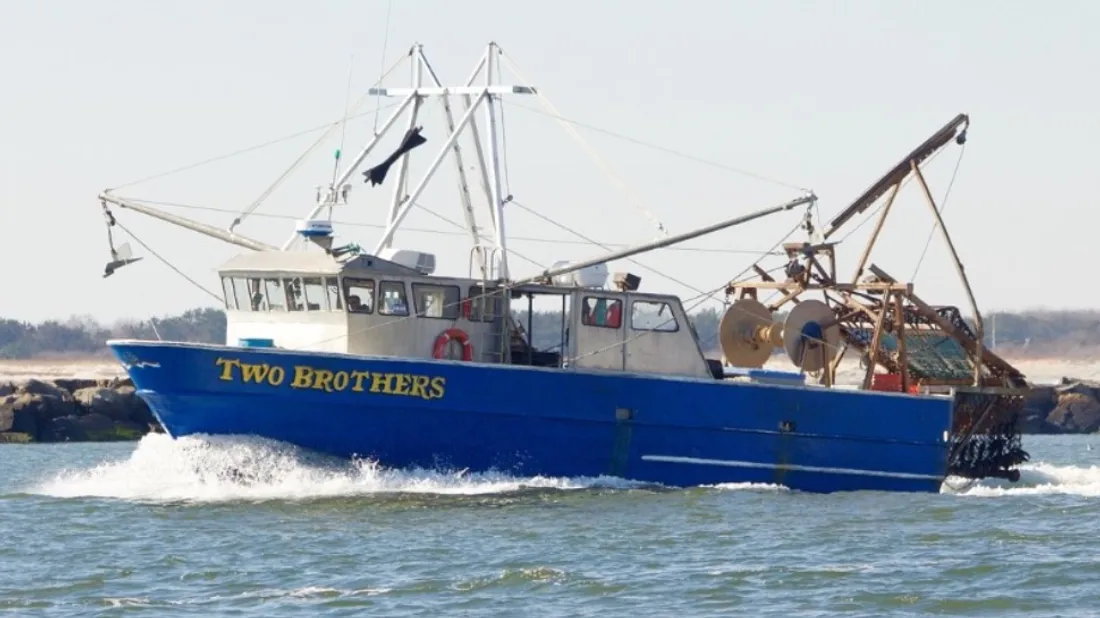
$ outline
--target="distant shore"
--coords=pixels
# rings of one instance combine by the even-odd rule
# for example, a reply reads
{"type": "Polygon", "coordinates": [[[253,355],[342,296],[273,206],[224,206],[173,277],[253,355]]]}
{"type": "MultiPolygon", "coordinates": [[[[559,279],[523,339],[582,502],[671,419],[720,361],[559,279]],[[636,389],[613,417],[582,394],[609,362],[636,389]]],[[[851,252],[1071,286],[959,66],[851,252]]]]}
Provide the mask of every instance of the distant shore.
{"type": "MultiPolygon", "coordinates": [[[[137,396],[121,365],[110,358],[85,357],[81,358],[44,358],[29,360],[0,360],[0,442],[32,442],[133,440],[160,429],[145,403],[137,396]]],[[[1100,431],[1100,354],[1090,357],[1062,358],[1006,358],[1021,370],[1036,388],[1028,399],[1022,421],[1024,433],[1094,433],[1100,431]]],[[[838,370],[838,383],[855,384],[862,380],[863,371],[855,361],[844,361],[838,370]]],[[[770,369],[791,370],[792,366],[781,357],[767,363],[770,369]]]]}

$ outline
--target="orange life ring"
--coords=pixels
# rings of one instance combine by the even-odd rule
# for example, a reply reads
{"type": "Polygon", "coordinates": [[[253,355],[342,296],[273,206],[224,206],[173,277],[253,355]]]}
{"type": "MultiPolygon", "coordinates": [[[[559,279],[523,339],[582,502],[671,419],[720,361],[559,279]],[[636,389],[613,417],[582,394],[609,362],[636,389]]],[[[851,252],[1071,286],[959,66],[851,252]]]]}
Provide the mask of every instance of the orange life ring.
{"type": "Polygon", "coordinates": [[[436,339],[433,348],[433,357],[437,359],[443,359],[445,350],[448,344],[452,341],[458,341],[462,346],[462,361],[473,361],[473,348],[468,336],[463,330],[456,328],[451,328],[441,333],[436,339]]]}

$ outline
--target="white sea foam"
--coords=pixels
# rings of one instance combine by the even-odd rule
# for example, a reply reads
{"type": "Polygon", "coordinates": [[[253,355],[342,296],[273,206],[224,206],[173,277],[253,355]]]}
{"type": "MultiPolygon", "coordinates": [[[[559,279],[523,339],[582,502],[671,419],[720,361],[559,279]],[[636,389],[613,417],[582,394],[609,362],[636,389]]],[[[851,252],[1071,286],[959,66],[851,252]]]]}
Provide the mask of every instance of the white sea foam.
{"type": "Polygon", "coordinates": [[[457,495],[495,494],[530,489],[551,489],[568,490],[598,487],[628,488],[642,485],[608,477],[567,479],[543,477],[520,478],[497,472],[476,473],[386,469],[370,461],[341,462],[315,456],[285,444],[249,437],[188,437],[174,440],[163,434],[150,434],[141,439],[134,452],[126,459],[101,463],[88,469],[66,470],[32,488],[31,492],[56,497],[99,497],[141,501],[174,502],[219,502],[243,500],[301,500],[389,493],[457,495]]]}
{"type": "Polygon", "coordinates": [[[1016,484],[1005,481],[987,479],[968,486],[958,479],[950,479],[944,489],[944,493],[953,493],[964,496],[986,497],[1051,495],[1074,495],[1088,497],[1100,496],[1100,466],[1059,465],[1047,463],[1037,463],[1020,466],[1021,478],[1016,484]],[[952,489],[947,485],[953,485],[959,489],[952,489]]]}

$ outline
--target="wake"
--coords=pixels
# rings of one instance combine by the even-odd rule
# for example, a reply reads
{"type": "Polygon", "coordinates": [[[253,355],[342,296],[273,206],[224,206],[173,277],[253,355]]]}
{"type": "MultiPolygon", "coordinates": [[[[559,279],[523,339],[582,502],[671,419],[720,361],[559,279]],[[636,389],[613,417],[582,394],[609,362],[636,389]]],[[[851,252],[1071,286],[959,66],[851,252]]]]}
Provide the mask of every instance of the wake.
{"type": "Polygon", "coordinates": [[[474,473],[387,469],[370,461],[344,461],[318,456],[286,444],[253,437],[189,437],[173,439],[163,434],[149,434],[142,438],[136,449],[126,460],[103,462],[89,469],[64,470],[31,489],[31,493],[62,498],[93,497],[159,502],[214,502],[315,499],[390,494],[474,495],[505,493],[536,489],[553,490],[572,490],[594,488],[633,488],[641,485],[611,477],[566,479],[536,476],[520,478],[497,472],[474,473]]]}

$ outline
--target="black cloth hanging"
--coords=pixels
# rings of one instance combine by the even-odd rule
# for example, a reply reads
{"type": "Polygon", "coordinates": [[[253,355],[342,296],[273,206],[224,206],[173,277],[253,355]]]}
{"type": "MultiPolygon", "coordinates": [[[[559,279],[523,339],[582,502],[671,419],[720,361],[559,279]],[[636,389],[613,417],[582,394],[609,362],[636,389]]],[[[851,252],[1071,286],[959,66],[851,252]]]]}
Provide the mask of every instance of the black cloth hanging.
{"type": "Polygon", "coordinates": [[[373,185],[378,185],[383,182],[388,171],[392,164],[396,162],[400,157],[415,148],[427,142],[426,138],[422,137],[420,134],[422,127],[416,127],[407,131],[400,145],[394,153],[393,153],[381,163],[364,172],[365,182],[369,182],[373,185]]]}

